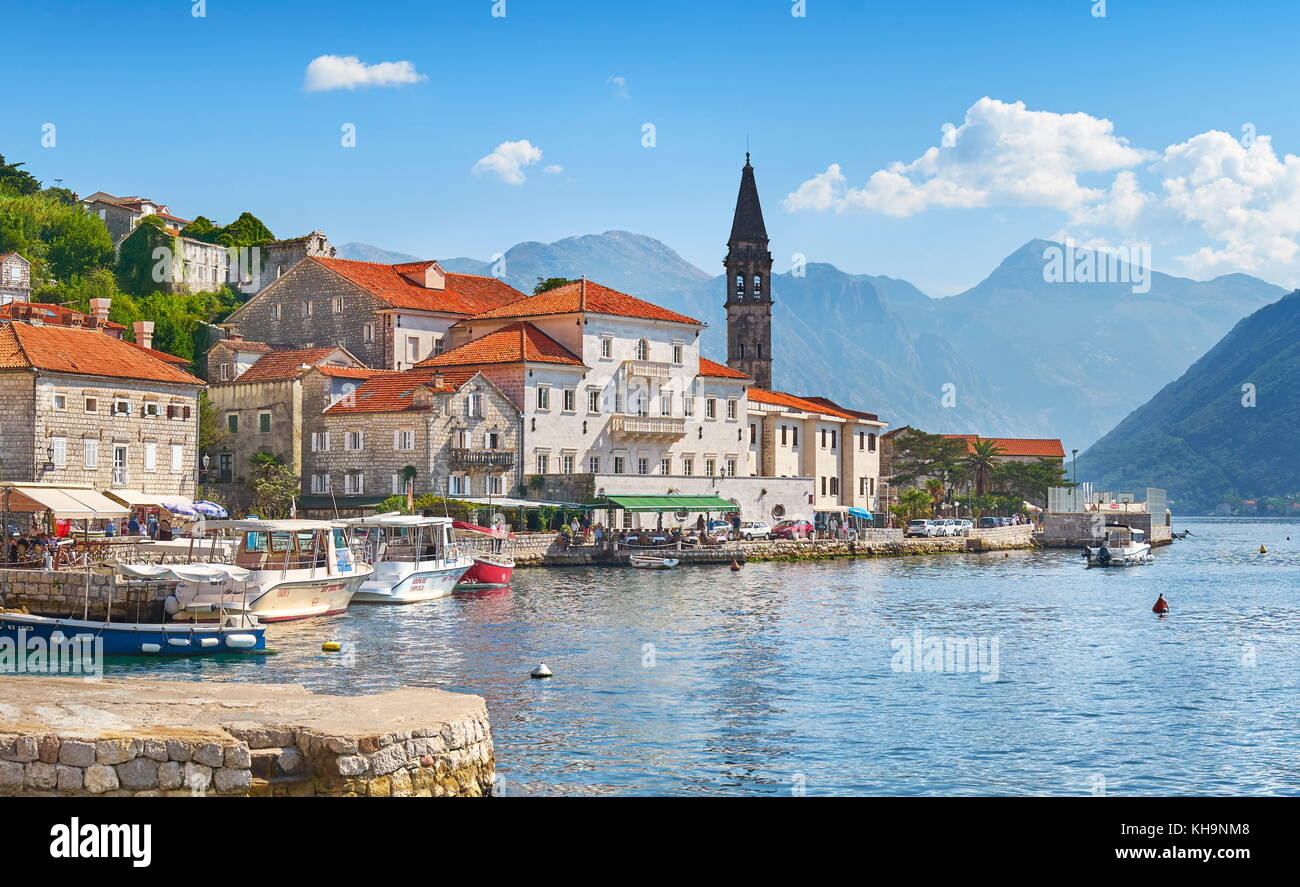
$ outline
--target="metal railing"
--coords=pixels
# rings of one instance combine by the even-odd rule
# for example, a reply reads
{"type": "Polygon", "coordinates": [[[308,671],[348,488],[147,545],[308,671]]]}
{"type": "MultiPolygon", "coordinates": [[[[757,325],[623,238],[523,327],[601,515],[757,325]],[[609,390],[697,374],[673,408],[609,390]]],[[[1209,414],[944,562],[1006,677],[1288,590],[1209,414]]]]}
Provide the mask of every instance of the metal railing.
{"type": "Polygon", "coordinates": [[[510,450],[501,450],[470,448],[450,448],[449,461],[456,466],[482,466],[504,468],[512,468],[515,461],[515,452],[510,450]]]}

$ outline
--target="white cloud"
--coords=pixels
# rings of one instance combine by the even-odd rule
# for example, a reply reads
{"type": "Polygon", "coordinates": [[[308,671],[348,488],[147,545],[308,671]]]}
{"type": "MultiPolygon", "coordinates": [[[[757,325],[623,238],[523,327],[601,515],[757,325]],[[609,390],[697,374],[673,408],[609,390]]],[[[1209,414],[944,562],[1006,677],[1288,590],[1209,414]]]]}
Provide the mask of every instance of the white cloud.
{"type": "Polygon", "coordinates": [[[506,141],[497,146],[491,153],[479,159],[473,166],[473,172],[477,175],[492,175],[509,184],[523,184],[526,179],[524,168],[540,161],[543,152],[540,148],[532,145],[527,139],[515,141],[506,141]]]}
{"type": "Polygon", "coordinates": [[[614,93],[616,97],[624,99],[630,98],[630,94],[627,88],[627,77],[615,75],[608,77],[606,83],[614,86],[614,93]]]}
{"type": "Polygon", "coordinates": [[[563,167],[557,164],[551,164],[543,167],[543,172],[554,175],[555,174],[559,174],[563,172],[563,167]]]}
{"type": "Polygon", "coordinates": [[[418,73],[411,61],[384,62],[367,65],[354,56],[322,55],[312,60],[307,66],[303,88],[308,91],[321,91],[407,85],[427,80],[426,76],[418,73]]]}

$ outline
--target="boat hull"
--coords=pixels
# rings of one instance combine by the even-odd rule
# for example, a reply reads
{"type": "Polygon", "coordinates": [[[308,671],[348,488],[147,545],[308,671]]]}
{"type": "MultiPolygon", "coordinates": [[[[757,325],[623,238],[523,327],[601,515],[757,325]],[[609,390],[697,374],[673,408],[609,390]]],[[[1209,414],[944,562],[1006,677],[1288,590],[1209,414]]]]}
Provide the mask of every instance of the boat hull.
{"type": "Polygon", "coordinates": [[[224,591],[186,588],[188,583],[179,583],[176,597],[182,604],[182,617],[200,621],[218,620],[220,611],[234,612],[245,611],[256,615],[261,622],[278,622],[339,614],[345,611],[357,590],[371,575],[369,568],[347,576],[326,576],[318,578],[287,578],[268,582],[266,586],[250,591],[246,597],[242,590],[228,588],[224,591]]]}
{"type": "Polygon", "coordinates": [[[352,603],[415,603],[449,596],[467,571],[472,567],[472,562],[466,560],[449,566],[434,568],[426,567],[396,574],[385,575],[384,564],[377,565],[376,573],[369,579],[362,583],[352,598],[352,603]]]}
{"type": "Polygon", "coordinates": [[[1150,544],[1143,543],[1124,547],[1115,547],[1099,546],[1095,548],[1091,547],[1087,548],[1087,558],[1088,566],[1113,567],[1134,566],[1149,563],[1153,559],[1150,544]]]}
{"type": "Polygon", "coordinates": [[[495,555],[495,556],[472,554],[474,564],[463,575],[456,588],[462,590],[470,590],[480,588],[496,588],[508,586],[511,580],[514,564],[513,559],[495,555]]]}
{"type": "Polygon", "coordinates": [[[65,641],[83,638],[102,641],[102,656],[144,655],[149,656],[184,656],[265,652],[265,628],[261,626],[199,626],[192,623],[145,624],[123,623],[118,624],[6,613],[0,615],[0,637],[23,643],[33,638],[42,638],[47,644],[58,637],[65,641]]]}
{"type": "Polygon", "coordinates": [[[652,569],[663,570],[670,569],[676,566],[680,562],[676,559],[634,555],[629,558],[629,564],[633,567],[643,569],[652,569]]]}

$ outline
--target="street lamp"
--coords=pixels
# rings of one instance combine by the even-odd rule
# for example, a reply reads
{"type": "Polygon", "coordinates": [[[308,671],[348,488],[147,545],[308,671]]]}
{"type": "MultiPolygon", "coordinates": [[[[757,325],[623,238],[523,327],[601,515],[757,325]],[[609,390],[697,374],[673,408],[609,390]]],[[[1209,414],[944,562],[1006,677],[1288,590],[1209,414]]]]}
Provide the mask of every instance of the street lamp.
{"type": "Polygon", "coordinates": [[[1078,448],[1072,449],[1072,475],[1073,487],[1071,492],[1073,502],[1077,504],[1078,489],[1077,472],[1077,458],[1078,448]]]}

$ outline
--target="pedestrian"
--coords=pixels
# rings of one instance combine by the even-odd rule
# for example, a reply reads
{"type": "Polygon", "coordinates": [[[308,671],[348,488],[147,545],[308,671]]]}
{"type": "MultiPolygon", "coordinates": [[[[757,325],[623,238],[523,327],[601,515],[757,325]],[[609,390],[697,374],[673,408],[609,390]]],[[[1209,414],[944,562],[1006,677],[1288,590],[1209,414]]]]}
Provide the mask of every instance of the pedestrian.
{"type": "Polygon", "coordinates": [[[113,520],[111,518],[106,521],[103,530],[103,534],[106,538],[116,536],[117,532],[116,526],[113,520]]]}
{"type": "Polygon", "coordinates": [[[141,526],[137,514],[133,512],[127,526],[127,535],[133,536],[137,536],[141,535],[141,526]]]}
{"type": "Polygon", "coordinates": [[[158,532],[158,518],[154,513],[150,513],[147,518],[147,534],[152,539],[156,539],[158,532]]]}

